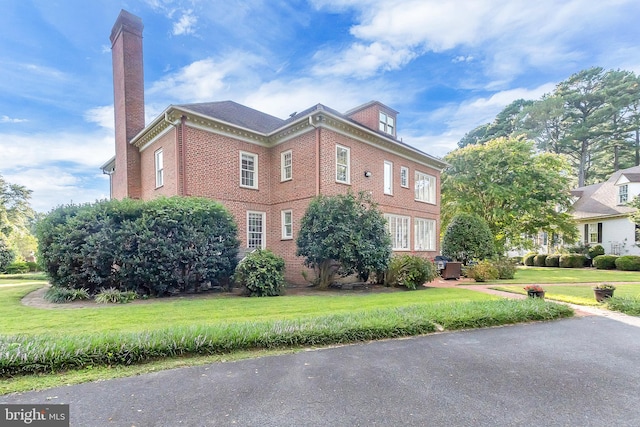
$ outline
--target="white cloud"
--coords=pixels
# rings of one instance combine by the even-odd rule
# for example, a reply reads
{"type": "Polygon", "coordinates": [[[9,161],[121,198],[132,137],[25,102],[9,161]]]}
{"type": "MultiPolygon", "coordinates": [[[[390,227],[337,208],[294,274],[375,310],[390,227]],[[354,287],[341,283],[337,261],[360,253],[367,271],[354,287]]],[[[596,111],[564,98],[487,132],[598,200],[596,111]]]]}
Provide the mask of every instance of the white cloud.
{"type": "Polygon", "coordinates": [[[112,133],[114,130],[114,109],[113,105],[106,106],[96,107],[86,111],[84,115],[84,119],[88,122],[97,124],[101,127],[110,130],[112,133]]]}
{"type": "Polygon", "coordinates": [[[27,119],[13,118],[10,117],[6,115],[2,115],[4,116],[0,116],[0,123],[20,123],[29,121],[27,119]]]}
{"type": "Polygon", "coordinates": [[[326,75],[353,76],[359,78],[366,78],[376,74],[380,70],[386,71],[399,69],[413,59],[417,55],[408,48],[395,49],[392,45],[384,43],[375,42],[368,45],[357,43],[352,44],[348,49],[337,54],[329,49],[318,51],[313,58],[316,64],[313,68],[313,73],[321,76],[326,75]]]}
{"type": "Polygon", "coordinates": [[[197,22],[197,17],[193,15],[193,10],[186,10],[182,15],[178,21],[173,23],[173,28],[172,35],[186,35],[195,33],[195,26],[197,22]]]}

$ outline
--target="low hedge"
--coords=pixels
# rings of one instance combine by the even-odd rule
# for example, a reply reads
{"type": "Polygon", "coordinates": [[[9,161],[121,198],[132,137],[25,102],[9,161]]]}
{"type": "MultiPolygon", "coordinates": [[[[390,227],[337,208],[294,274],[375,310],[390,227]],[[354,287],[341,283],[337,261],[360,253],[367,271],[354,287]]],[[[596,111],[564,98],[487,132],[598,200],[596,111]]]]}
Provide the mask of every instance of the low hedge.
{"type": "Polygon", "coordinates": [[[586,256],[578,254],[564,254],[560,256],[559,263],[559,267],[564,268],[580,268],[584,267],[587,260],[586,256]]]}
{"type": "Polygon", "coordinates": [[[617,269],[625,271],[640,271],[640,256],[632,255],[619,256],[615,261],[615,265],[617,269]]]}
{"type": "Polygon", "coordinates": [[[523,262],[525,266],[534,266],[534,259],[537,254],[528,254],[523,257],[523,262]]]}
{"type": "Polygon", "coordinates": [[[616,269],[616,265],[615,262],[618,257],[614,255],[597,255],[593,260],[593,266],[597,269],[602,269],[609,270],[616,269]]]}
{"type": "Polygon", "coordinates": [[[545,266],[550,267],[559,267],[560,259],[561,255],[559,254],[551,254],[553,255],[548,255],[546,259],[545,260],[545,266]]]}
{"type": "Polygon", "coordinates": [[[534,266],[540,267],[544,267],[546,265],[545,262],[547,255],[545,254],[539,254],[534,257],[534,266]]]}

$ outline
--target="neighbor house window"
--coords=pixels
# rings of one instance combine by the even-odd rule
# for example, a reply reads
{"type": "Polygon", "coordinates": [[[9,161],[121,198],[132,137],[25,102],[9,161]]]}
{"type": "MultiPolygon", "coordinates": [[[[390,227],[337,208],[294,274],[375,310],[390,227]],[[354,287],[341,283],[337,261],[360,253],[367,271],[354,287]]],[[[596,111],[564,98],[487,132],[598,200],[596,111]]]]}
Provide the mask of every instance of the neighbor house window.
{"type": "Polygon", "coordinates": [[[434,251],[436,248],[436,221],[428,219],[415,218],[414,245],[414,249],[418,251],[434,251]]]}
{"type": "Polygon", "coordinates": [[[383,112],[379,112],[379,130],[386,133],[390,135],[395,135],[395,127],[394,118],[383,112]]]}
{"type": "Polygon", "coordinates": [[[435,190],[436,178],[431,175],[416,171],[415,174],[415,200],[436,204],[436,199],[435,190]]]}
{"type": "Polygon", "coordinates": [[[599,242],[599,238],[598,225],[597,223],[590,223],[587,228],[588,230],[588,243],[597,243],[599,242]]]}
{"type": "Polygon", "coordinates": [[[408,188],[409,186],[408,177],[409,173],[409,169],[406,167],[402,166],[400,169],[400,183],[401,187],[408,188]]]}
{"type": "Polygon", "coordinates": [[[240,167],[241,177],[240,186],[250,188],[258,188],[258,155],[244,152],[240,152],[240,167]]]}
{"type": "Polygon", "coordinates": [[[163,170],[164,172],[163,163],[163,150],[161,149],[155,152],[155,171],[156,183],[156,187],[160,187],[163,186],[164,178],[163,170]]]}
{"type": "Polygon", "coordinates": [[[293,235],[292,230],[292,210],[281,210],[282,232],[282,239],[292,239],[293,235]]]}
{"type": "Polygon", "coordinates": [[[265,221],[266,213],[262,212],[253,212],[249,211],[247,214],[247,247],[252,249],[265,248],[266,244],[265,237],[265,221]]]}
{"type": "Polygon", "coordinates": [[[625,185],[621,185],[619,188],[618,204],[623,204],[627,202],[628,200],[628,186],[626,183],[625,185]]]}
{"type": "Polygon", "coordinates": [[[409,250],[409,229],[410,217],[389,214],[385,214],[385,218],[387,221],[386,228],[391,238],[392,246],[393,250],[409,250]]]}
{"type": "Polygon", "coordinates": [[[349,184],[350,182],[350,149],[342,146],[336,145],[336,180],[337,182],[349,184]]]}
{"type": "Polygon", "coordinates": [[[292,150],[281,153],[281,181],[286,181],[292,179],[292,150]]]}
{"type": "Polygon", "coordinates": [[[386,161],[384,161],[384,193],[389,195],[393,194],[393,187],[392,183],[393,171],[393,166],[392,162],[386,161]]]}

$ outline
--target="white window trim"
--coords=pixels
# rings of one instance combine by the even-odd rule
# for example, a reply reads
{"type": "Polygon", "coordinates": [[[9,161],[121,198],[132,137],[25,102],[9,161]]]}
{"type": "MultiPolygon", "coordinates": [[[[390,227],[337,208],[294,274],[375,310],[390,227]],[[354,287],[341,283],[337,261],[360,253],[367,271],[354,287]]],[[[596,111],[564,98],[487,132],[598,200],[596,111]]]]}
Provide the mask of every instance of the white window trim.
{"type": "Polygon", "coordinates": [[[155,169],[155,174],[156,188],[163,187],[164,183],[163,149],[159,149],[154,153],[155,169]]]}
{"type": "Polygon", "coordinates": [[[587,240],[589,244],[598,243],[598,223],[588,223],[588,233],[587,240]],[[593,235],[596,238],[592,240],[593,235]]]}
{"type": "Polygon", "coordinates": [[[414,250],[419,251],[436,251],[436,221],[432,219],[418,218],[414,218],[414,250]],[[425,243],[424,248],[420,243],[425,243]],[[420,232],[424,232],[424,235],[420,232]]]}
{"type": "Polygon", "coordinates": [[[258,189],[258,164],[259,157],[258,159],[258,154],[248,152],[240,151],[239,154],[239,159],[240,181],[240,187],[254,189],[258,189]],[[243,181],[242,172],[243,172],[242,165],[242,159],[243,155],[253,157],[254,164],[253,177],[253,186],[243,184],[242,179],[243,181]]]}
{"type": "Polygon", "coordinates": [[[390,115],[380,110],[379,115],[379,130],[383,132],[392,136],[395,136],[395,118],[390,115]]]}
{"type": "Polygon", "coordinates": [[[336,164],[335,173],[336,182],[346,184],[350,184],[350,148],[340,145],[336,145],[335,156],[335,160],[336,164]],[[338,164],[338,151],[341,149],[346,150],[347,163],[343,166],[346,166],[346,180],[342,181],[338,179],[338,167],[343,165],[338,164]]]}
{"type": "Polygon", "coordinates": [[[392,250],[397,251],[410,251],[411,229],[411,219],[409,216],[405,216],[392,214],[384,214],[386,221],[386,229],[391,238],[392,250]],[[395,222],[395,236],[391,232],[391,222],[395,222]],[[398,221],[402,221],[401,226],[403,230],[398,231],[398,221]],[[401,232],[406,231],[406,236],[401,232]],[[407,246],[402,246],[404,242],[407,246]],[[401,241],[406,238],[405,242],[401,241]]]}
{"type": "Polygon", "coordinates": [[[281,218],[282,240],[289,240],[293,239],[293,218],[292,209],[286,210],[281,210],[281,218]],[[290,220],[289,224],[290,230],[289,234],[287,234],[287,228],[286,215],[289,214],[289,218],[290,220]]]}
{"type": "Polygon", "coordinates": [[[383,187],[384,194],[389,195],[393,195],[393,162],[385,160],[383,168],[383,187]]]}
{"type": "Polygon", "coordinates": [[[254,211],[247,211],[246,218],[246,244],[248,248],[251,248],[250,243],[250,239],[249,218],[252,214],[256,214],[261,216],[262,229],[260,233],[261,235],[261,242],[260,249],[266,249],[266,212],[254,211]]]}
{"type": "Polygon", "coordinates": [[[419,171],[415,171],[414,192],[415,200],[421,202],[432,204],[436,204],[436,193],[435,189],[436,185],[436,177],[432,175],[419,171]],[[428,192],[422,191],[417,188],[424,180],[429,180],[429,187],[428,192]]]}
{"type": "Polygon", "coordinates": [[[281,153],[281,182],[292,180],[292,150],[288,150],[281,153]],[[289,175],[288,177],[286,171],[287,173],[286,156],[289,155],[290,162],[288,166],[288,169],[289,175]]]}
{"type": "Polygon", "coordinates": [[[628,199],[628,184],[624,184],[619,186],[618,200],[618,204],[621,205],[627,203],[628,199]],[[623,189],[625,190],[623,193],[623,189]]]}
{"type": "Polygon", "coordinates": [[[404,166],[401,166],[400,171],[400,183],[401,187],[405,188],[409,188],[409,168],[404,166]],[[404,178],[404,183],[403,180],[403,176],[404,178]]]}

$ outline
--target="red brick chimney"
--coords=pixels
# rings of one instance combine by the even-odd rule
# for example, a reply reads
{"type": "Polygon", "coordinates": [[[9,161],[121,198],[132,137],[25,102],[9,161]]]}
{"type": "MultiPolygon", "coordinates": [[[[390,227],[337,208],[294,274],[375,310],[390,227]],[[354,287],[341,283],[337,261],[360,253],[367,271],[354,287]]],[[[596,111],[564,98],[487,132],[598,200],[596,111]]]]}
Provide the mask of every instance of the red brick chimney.
{"type": "Polygon", "coordinates": [[[142,19],[122,9],[111,32],[114,89],[115,133],[116,158],[112,184],[112,197],[116,199],[141,197],[141,183],[140,154],[138,149],[129,144],[132,138],[140,132],[145,127],[144,98],[143,59],[142,50],[142,34],[143,26],[142,19]]]}

